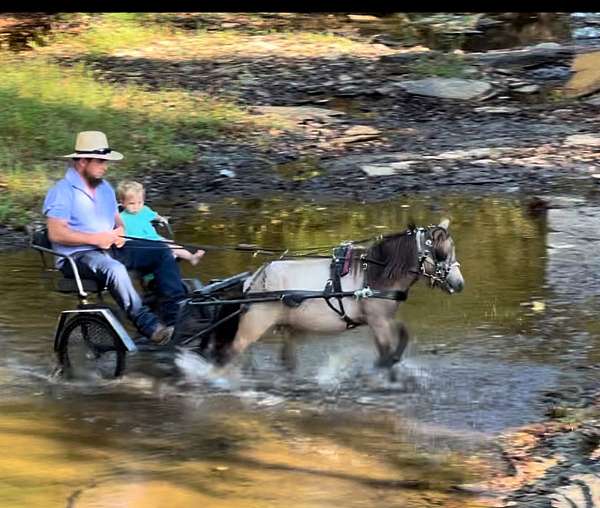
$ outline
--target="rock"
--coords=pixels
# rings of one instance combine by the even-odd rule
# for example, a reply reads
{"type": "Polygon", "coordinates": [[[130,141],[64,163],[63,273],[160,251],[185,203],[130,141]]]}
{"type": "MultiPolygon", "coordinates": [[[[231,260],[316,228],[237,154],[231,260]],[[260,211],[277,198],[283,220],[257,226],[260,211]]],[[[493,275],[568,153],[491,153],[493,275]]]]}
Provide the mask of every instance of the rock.
{"type": "Polygon", "coordinates": [[[376,139],[379,137],[380,133],[377,129],[365,126],[357,126],[352,128],[345,132],[343,137],[337,139],[336,141],[339,143],[353,143],[362,141],[366,141],[376,139]]]}
{"type": "Polygon", "coordinates": [[[385,47],[402,47],[406,45],[405,41],[399,39],[395,39],[387,34],[377,34],[369,39],[369,43],[374,44],[379,44],[385,47]]]}
{"type": "Polygon", "coordinates": [[[575,475],[569,478],[569,484],[558,488],[554,493],[549,496],[552,508],[592,508],[600,506],[600,477],[594,473],[575,475]]]}
{"type": "Polygon", "coordinates": [[[578,55],[573,63],[572,68],[574,73],[571,78],[564,86],[565,95],[569,97],[580,97],[592,94],[600,89],[600,50],[588,53],[578,55]]]}
{"type": "Polygon", "coordinates": [[[378,94],[386,96],[388,95],[392,95],[398,92],[398,87],[393,84],[392,85],[388,85],[376,88],[375,89],[374,91],[378,94]]]}
{"type": "Polygon", "coordinates": [[[561,48],[561,44],[554,42],[545,42],[534,45],[533,48],[550,49],[554,49],[561,48]]]}
{"type": "Polygon", "coordinates": [[[468,59],[472,58],[481,63],[493,67],[519,67],[540,66],[549,64],[555,65],[562,60],[571,60],[574,54],[574,50],[570,48],[562,47],[556,48],[532,48],[512,51],[492,52],[469,56],[468,59]]]}
{"type": "Polygon", "coordinates": [[[482,107],[478,107],[473,110],[477,113],[500,114],[513,114],[519,112],[520,110],[519,108],[506,106],[484,106],[482,107]]]}
{"type": "Polygon", "coordinates": [[[513,89],[513,91],[522,94],[530,94],[537,93],[540,91],[540,87],[537,85],[527,85],[523,86],[520,86],[513,89]]]}
{"type": "Polygon", "coordinates": [[[565,140],[564,144],[570,146],[581,146],[579,145],[588,146],[600,146],[600,134],[579,134],[575,135],[568,136],[565,140]]]}
{"type": "Polygon", "coordinates": [[[573,38],[578,39],[587,39],[600,38],[600,29],[593,27],[587,26],[585,27],[576,28],[573,32],[573,38]]]}
{"type": "Polygon", "coordinates": [[[236,174],[234,171],[226,169],[221,169],[218,174],[221,176],[226,176],[224,177],[232,178],[236,176],[236,174]]]}
{"type": "Polygon", "coordinates": [[[390,176],[396,174],[396,169],[389,165],[377,164],[370,165],[365,165],[359,167],[367,176],[390,176]]]}
{"type": "Polygon", "coordinates": [[[380,131],[377,129],[369,126],[361,125],[356,125],[346,130],[343,134],[346,136],[367,135],[379,135],[380,131]]]}
{"type": "Polygon", "coordinates": [[[351,76],[347,74],[342,74],[337,77],[337,78],[339,82],[349,82],[353,80],[352,76],[351,76]]]}
{"type": "Polygon", "coordinates": [[[559,117],[569,117],[575,111],[572,109],[566,108],[563,108],[552,111],[553,115],[559,117]]]}
{"type": "Polygon", "coordinates": [[[360,22],[375,22],[382,21],[378,17],[370,15],[366,15],[348,14],[347,16],[350,20],[360,22]]]}
{"type": "Polygon", "coordinates": [[[468,76],[474,76],[480,74],[480,71],[477,67],[473,66],[467,66],[462,69],[462,71],[463,75],[468,76]]]}
{"type": "Polygon", "coordinates": [[[398,82],[396,85],[402,88],[408,93],[446,99],[470,100],[480,98],[486,95],[492,90],[492,86],[487,82],[478,80],[474,80],[454,78],[428,78],[419,80],[410,80],[398,82]]]}
{"type": "Polygon", "coordinates": [[[498,74],[509,76],[514,74],[515,71],[510,69],[500,68],[494,68],[493,71],[494,72],[498,74]]]}
{"type": "Polygon", "coordinates": [[[409,51],[401,52],[387,55],[383,55],[378,59],[382,64],[391,65],[405,65],[413,62],[416,60],[421,59],[425,57],[430,58],[436,57],[442,55],[443,53],[439,51],[426,50],[424,51],[409,51]]]}
{"type": "Polygon", "coordinates": [[[419,163],[419,161],[400,161],[398,162],[394,162],[390,164],[391,167],[397,170],[401,170],[405,172],[407,171],[405,170],[410,170],[410,166],[419,163]]]}
{"type": "Polygon", "coordinates": [[[354,85],[347,85],[338,88],[331,93],[337,97],[354,97],[363,94],[363,90],[358,87],[354,85]]]}
{"type": "Polygon", "coordinates": [[[528,73],[529,78],[545,80],[565,80],[569,78],[572,72],[569,66],[561,66],[555,65],[535,69],[531,69],[528,73]]]}
{"type": "Polygon", "coordinates": [[[424,156],[423,159],[450,160],[458,160],[474,158],[481,158],[486,157],[490,158],[498,155],[508,149],[494,148],[475,148],[477,149],[465,150],[456,150],[444,152],[436,155],[424,156]]]}
{"type": "Polygon", "coordinates": [[[345,115],[345,113],[341,111],[307,106],[259,106],[252,108],[257,112],[263,114],[271,114],[284,116],[293,121],[300,123],[309,120],[316,120],[327,123],[337,121],[334,117],[345,115]]]}
{"type": "Polygon", "coordinates": [[[599,94],[586,99],[582,102],[595,106],[600,106],[600,94],[599,94]]]}

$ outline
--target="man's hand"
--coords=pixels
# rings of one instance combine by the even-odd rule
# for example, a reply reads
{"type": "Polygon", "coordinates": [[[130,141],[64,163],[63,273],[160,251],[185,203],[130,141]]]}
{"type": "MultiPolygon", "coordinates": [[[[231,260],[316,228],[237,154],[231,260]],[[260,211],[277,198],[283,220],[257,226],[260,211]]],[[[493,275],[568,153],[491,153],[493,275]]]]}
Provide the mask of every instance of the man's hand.
{"type": "Polygon", "coordinates": [[[120,248],[125,244],[126,240],[123,236],[125,233],[124,234],[124,229],[121,225],[113,230],[116,234],[117,235],[117,239],[114,243],[114,245],[118,248],[120,248]]]}
{"type": "Polygon", "coordinates": [[[94,238],[94,245],[95,245],[102,249],[109,249],[113,245],[120,246],[124,243],[124,239],[119,236],[118,230],[121,228],[118,228],[111,231],[101,232],[93,234],[94,238]]]}

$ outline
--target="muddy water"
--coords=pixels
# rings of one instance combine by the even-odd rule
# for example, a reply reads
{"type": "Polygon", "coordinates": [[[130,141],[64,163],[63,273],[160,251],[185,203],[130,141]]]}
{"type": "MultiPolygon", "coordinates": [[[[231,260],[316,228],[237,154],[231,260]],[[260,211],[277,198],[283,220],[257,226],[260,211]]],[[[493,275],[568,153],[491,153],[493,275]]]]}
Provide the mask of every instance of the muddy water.
{"type": "MultiPolygon", "coordinates": [[[[506,195],[477,198],[461,196],[428,196],[374,204],[297,202],[293,198],[200,205],[198,211],[174,222],[179,241],[221,245],[240,242],[295,248],[326,245],[401,229],[411,221],[425,226],[448,214],[466,282],[465,292],[451,297],[419,284],[400,311],[415,339],[394,383],[373,369],[374,351],[366,329],[356,329],[340,337],[297,336],[293,348],[284,349],[281,335],[273,334],[251,347],[236,366],[219,372],[188,353],[160,360],[142,355],[132,357],[125,377],[118,382],[68,383],[52,377],[51,341],[57,314],[72,303],[68,298],[48,291],[49,281],[41,277],[37,252],[3,254],[0,269],[4,297],[0,303],[0,338],[4,353],[0,361],[0,507],[189,507],[198,505],[235,507],[416,506],[479,506],[478,501],[452,487],[480,479],[504,467],[490,439],[507,428],[543,418],[545,392],[574,391],[593,375],[600,355],[600,323],[596,316],[598,260],[589,242],[600,242],[600,204],[564,199],[544,216],[531,217],[518,199],[506,195]]],[[[257,267],[264,259],[240,253],[209,252],[197,270],[185,265],[185,273],[207,279],[257,267]]],[[[154,205],[167,215],[169,207],[154,205]]]]}

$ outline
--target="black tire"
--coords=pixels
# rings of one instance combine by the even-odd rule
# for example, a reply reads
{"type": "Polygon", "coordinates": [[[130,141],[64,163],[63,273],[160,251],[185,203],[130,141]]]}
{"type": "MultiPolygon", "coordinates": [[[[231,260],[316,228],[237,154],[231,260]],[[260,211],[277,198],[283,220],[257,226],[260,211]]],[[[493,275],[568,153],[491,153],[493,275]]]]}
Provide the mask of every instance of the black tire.
{"type": "Polygon", "coordinates": [[[105,379],[111,379],[121,376],[125,368],[126,351],[120,339],[112,327],[101,316],[87,313],[77,315],[69,320],[60,334],[59,341],[58,359],[64,374],[68,378],[90,378],[99,377],[105,379]]]}

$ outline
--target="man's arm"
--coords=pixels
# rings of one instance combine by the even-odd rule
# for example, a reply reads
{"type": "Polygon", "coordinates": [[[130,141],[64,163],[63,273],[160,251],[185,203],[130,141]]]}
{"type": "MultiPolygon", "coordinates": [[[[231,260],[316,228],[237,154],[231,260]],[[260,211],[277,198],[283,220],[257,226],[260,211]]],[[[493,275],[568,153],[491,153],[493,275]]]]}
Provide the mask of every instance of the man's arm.
{"type": "Polygon", "coordinates": [[[77,231],[70,228],[67,220],[48,217],[47,222],[49,239],[53,242],[71,246],[88,244],[96,246],[103,249],[108,249],[114,244],[120,246],[123,240],[120,236],[123,230],[117,229],[110,231],[94,233],[89,233],[77,231]]]}

